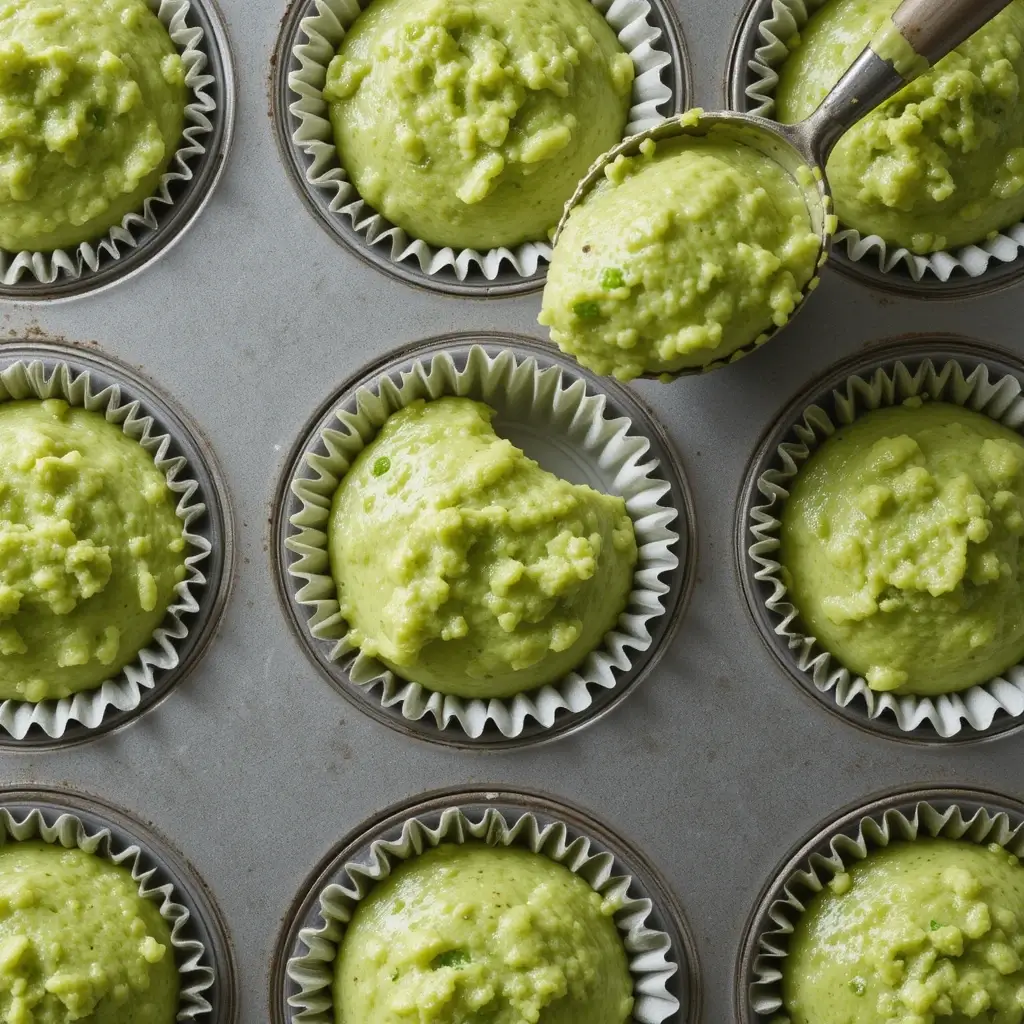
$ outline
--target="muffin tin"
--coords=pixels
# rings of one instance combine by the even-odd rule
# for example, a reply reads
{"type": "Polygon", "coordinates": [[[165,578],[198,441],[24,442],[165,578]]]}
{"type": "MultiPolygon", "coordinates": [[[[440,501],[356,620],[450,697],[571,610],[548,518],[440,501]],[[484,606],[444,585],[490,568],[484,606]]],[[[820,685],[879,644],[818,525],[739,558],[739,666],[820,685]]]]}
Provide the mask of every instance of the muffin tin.
{"type": "MultiPolygon", "coordinates": [[[[762,885],[794,843],[844,807],[893,786],[977,787],[1021,800],[1021,733],[953,744],[909,744],[855,727],[803,692],[766,645],[746,603],[736,547],[741,503],[758,446],[795,397],[846,359],[884,362],[892,356],[877,340],[919,331],[923,347],[946,352],[945,331],[982,340],[986,353],[959,354],[1015,369],[1024,355],[1024,295],[1011,290],[958,303],[923,302],[876,292],[826,267],[819,287],[787,332],[736,364],[671,383],[640,381],[627,388],[574,371],[637,421],[663,458],[661,471],[679,479],[679,506],[692,533],[683,562],[693,597],[680,593],[645,679],[583,730],[567,727],[555,742],[469,750],[424,741],[415,729],[394,730],[340,694],[312,664],[279,592],[282,480],[331,398],[355,381],[412,359],[427,339],[455,351],[473,341],[559,362],[537,324],[538,295],[458,297],[426,290],[386,275],[324,232],[293,189],[275,143],[273,55],[286,5],[220,0],[238,75],[238,126],[222,184],[181,243],[121,286],[68,303],[0,307],[0,358],[43,351],[164,394],[198,450],[217,453],[211,480],[224,505],[222,614],[211,614],[205,655],[152,712],[83,743],[56,750],[0,748],[5,781],[16,786],[98,793],[183,849],[216,898],[238,962],[225,1024],[266,1021],[283,1010],[285,953],[275,958],[275,943],[294,921],[315,877],[365,833],[422,805],[424,793],[443,789],[473,803],[550,793],[559,810],[543,812],[578,825],[634,865],[651,865],[656,905],[683,911],[702,976],[694,1024],[736,1020],[737,956],[762,885]]],[[[667,3],[689,42],[695,101],[710,110],[726,106],[726,57],[744,10],[741,0],[704,4],[667,3]]]]}

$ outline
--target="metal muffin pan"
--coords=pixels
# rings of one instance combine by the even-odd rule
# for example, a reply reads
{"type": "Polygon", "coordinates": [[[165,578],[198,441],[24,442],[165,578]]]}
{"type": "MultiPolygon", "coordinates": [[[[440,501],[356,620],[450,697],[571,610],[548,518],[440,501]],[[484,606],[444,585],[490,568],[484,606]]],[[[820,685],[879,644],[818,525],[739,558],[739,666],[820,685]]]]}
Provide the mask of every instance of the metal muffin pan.
{"type": "MultiPolygon", "coordinates": [[[[92,344],[166,389],[215,452],[236,524],[230,598],[202,660],[153,712],[91,742],[56,751],[0,752],[5,782],[94,792],[142,819],[183,849],[216,896],[237,956],[239,1024],[267,1024],[276,937],[304,878],[339,841],[388,808],[442,788],[545,792],[572,806],[592,808],[656,868],[688,919],[704,976],[702,1022],[735,1021],[732,992],[737,953],[762,884],[792,844],[842,807],[897,785],[977,786],[1022,799],[1022,733],[990,743],[928,747],[867,733],[825,713],[794,686],[751,622],[734,558],[737,497],[761,437],[795,395],[832,365],[903,332],[956,332],[1007,349],[1007,362],[1024,358],[1024,292],[1012,290],[959,303],[933,303],[877,294],[826,268],[820,287],[786,333],[732,366],[666,385],[643,380],[623,390],[651,410],[690,482],[696,524],[694,594],[659,663],[632,695],[585,729],[551,743],[477,754],[417,741],[379,723],[344,700],[312,666],[277,598],[274,516],[280,479],[311,412],[363,367],[385,364],[422,339],[459,333],[528,336],[543,345],[537,294],[474,300],[440,295],[388,278],[322,231],[290,184],[280,158],[267,102],[270,65],[286,4],[219,0],[232,40],[240,100],[236,136],[221,184],[201,217],[165,257],[121,286],[66,304],[0,306],[0,355],[42,335],[92,344]]],[[[697,102],[710,110],[724,107],[726,56],[744,5],[738,0],[704,5],[670,0],[688,41],[697,102]]]]}
{"type": "Polygon", "coordinates": [[[679,1010],[671,1018],[672,1024],[696,1024],[701,1014],[701,977],[698,955],[683,912],[660,874],[630,842],[586,812],[539,793],[478,788],[440,791],[390,808],[340,840],[303,883],[279,933],[271,975],[270,999],[272,1024],[291,1024],[302,1017],[288,1002],[300,989],[287,973],[289,959],[307,952],[299,931],[324,927],[319,901],[320,894],[329,884],[352,886],[345,864],[371,862],[370,846],[379,841],[392,842],[401,837],[403,824],[413,817],[435,829],[444,810],[458,807],[471,822],[480,822],[488,811],[495,811],[509,824],[526,814],[533,815],[542,829],[552,823],[565,824],[569,844],[580,838],[588,838],[592,855],[607,854],[613,858],[612,876],[631,875],[630,898],[652,902],[647,921],[650,928],[668,935],[671,945],[666,959],[677,968],[667,984],[668,993],[679,1002],[679,1010]]]}
{"type": "MultiPolygon", "coordinates": [[[[839,837],[857,838],[860,823],[866,819],[881,825],[892,821],[895,813],[913,821],[921,804],[927,804],[943,815],[950,811],[959,811],[964,822],[971,821],[979,812],[989,817],[961,837],[967,841],[978,841],[978,832],[989,831],[986,841],[1008,842],[998,834],[1014,837],[1007,846],[1019,855],[1024,824],[1024,803],[998,794],[972,788],[916,787],[874,796],[866,802],[840,811],[791,851],[766,884],[749,919],[737,966],[734,990],[734,1007],[736,1024],[762,1024],[775,1018],[778,1012],[761,1012],[756,1002],[780,999],[777,982],[767,982],[765,978],[775,975],[782,960],[779,951],[789,947],[777,930],[780,914],[791,922],[800,915],[790,904],[790,894],[803,902],[813,893],[800,878],[816,871],[812,866],[832,857],[831,845],[839,837]]],[[[869,854],[874,845],[868,841],[869,854]]]]}
{"type": "MultiPolygon", "coordinates": [[[[783,410],[761,440],[748,467],[736,505],[735,552],[740,579],[751,617],[765,644],[795,684],[823,708],[857,728],[903,742],[948,746],[992,739],[1024,729],[1021,717],[999,712],[989,728],[976,730],[967,724],[955,735],[942,737],[929,722],[911,730],[902,730],[889,710],[872,718],[863,699],[856,697],[842,705],[833,690],[822,693],[814,683],[811,672],[801,667],[799,654],[777,630],[782,618],[765,603],[773,589],[770,582],[756,578],[760,567],[748,551],[754,542],[755,508],[767,505],[770,500],[759,490],[758,481],[765,472],[779,464],[778,448],[781,444],[800,443],[794,430],[808,407],[816,405],[831,415],[835,407],[835,392],[845,393],[844,382],[851,376],[870,377],[878,368],[890,372],[898,361],[914,372],[926,358],[939,366],[948,360],[956,360],[968,375],[979,366],[987,367],[991,381],[1006,376],[1019,380],[1024,390],[1024,362],[971,340],[937,333],[932,336],[898,340],[835,364],[825,374],[809,383],[783,410]]],[[[840,664],[833,658],[829,672],[830,677],[840,664]]]]}
{"type": "MultiPolygon", "coordinates": [[[[844,243],[836,243],[830,256],[830,263],[835,269],[866,286],[909,297],[936,299],[960,299],[990,294],[1010,287],[1024,278],[1024,253],[1019,251],[1015,259],[1005,263],[993,258],[988,268],[979,277],[972,277],[960,267],[945,282],[929,272],[919,281],[914,281],[903,262],[889,272],[882,272],[873,254],[857,261],[846,255],[844,243]]],[[[747,89],[757,81],[749,66],[759,48],[764,45],[759,30],[761,24],[772,17],[774,0],[747,0],[735,28],[729,51],[726,79],[727,102],[730,109],[747,112],[757,106],[747,93],[747,89]]]]}
{"type": "Polygon", "coordinates": [[[139,246],[124,249],[124,254],[116,259],[104,252],[95,271],[86,266],[76,280],[62,273],[52,283],[40,283],[27,272],[13,285],[0,284],[0,298],[24,302],[55,302],[105,290],[134,276],[167,253],[194,223],[209,201],[223,173],[234,130],[236,93],[234,65],[225,22],[216,0],[190,0],[187,24],[201,29],[204,37],[200,49],[208,57],[204,74],[212,75],[215,81],[205,88],[216,103],[216,109],[205,115],[211,130],[200,137],[206,152],[188,162],[193,175],[188,182],[173,182],[169,191],[174,203],[168,208],[159,203],[157,229],[137,228],[139,246]]]}
{"type": "MultiPolygon", "coordinates": [[[[693,505],[684,471],[661,427],[641,401],[614,380],[598,378],[552,348],[527,337],[486,332],[441,337],[402,349],[391,358],[367,367],[324,401],[313,414],[290,453],[274,500],[272,527],[278,593],[293,630],[314,665],[333,687],[363,712],[408,736],[467,750],[502,749],[551,740],[581,729],[609,713],[652,673],[682,621],[693,585],[696,546],[693,505]],[[507,349],[522,359],[533,357],[541,370],[557,366],[567,385],[583,380],[589,394],[605,395],[607,419],[629,418],[632,425],[630,433],[647,439],[651,446],[642,461],[657,460],[658,468],[650,474],[671,488],[661,503],[678,511],[676,520],[669,525],[681,538],[674,547],[679,567],[662,580],[671,588],[663,598],[665,612],[649,624],[653,643],[647,651],[632,653],[630,668],[617,674],[617,686],[594,692],[594,702],[583,711],[562,710],[553,726],[545,727],[533,719],[517,737],[509,738],[490,725],[479,738],[470,738],[454,724],[442,729],[428,715],[415,721],[404,715],[399,705],[384,706],[376,692],[353,682],[349,673],[352,656],[336,661],[329,656],[336,643],[312,636],[307,621],[311,614],[296,598],[304,583],[288,571],[296,556],[286,544],[296,533],[289,520],[302,506],[290,488],[292,480],[310,475],[303,463],[308,454],[322,451],[320,433],[340,409],[355,409],[356,393],[387,377],[396,382],[416,361],[428,362],[435,355],[448,353],[460,368],[464,367],[469,350],[478,345],[493,356],[507,349]]],[[[602,487],[600,467],[588,464],[588,456],[573,449],[571,441],[543,436],[498,408],[495,428],[548,470],[579,483],[602,487]]]]}
{"type": "MultiPolygon", "coordinates": [[[[350,219],[329,209],[331,198],[325,189],[311,184],[306,174],[313,161],[292,139],[300,121],[289,109],[298,97],[289,84],[289,74],[301,66],[293,51],[303,35],[301,22],[322,8],[318,0],[291,0],[274,50],[269,88],[271,111],[280,155],[293,185],[306,206],[323,229],[337,242],[349,248],[356,256],[397,280],[443,294],[483,298],[508,296],[532,292],[542,288],[546,278],[547,264],[543,262],[534,275],[523,277],[504,261],[495,279],[487,279],[477,266],[461,281],[449,267],[432,275],[420,269],[415,260],[393,261],[380,246],[369,243],[363,233],[355,228],[350,219]]],[[[661,110],[667,118],[689,107],[692,95],[689,58],[681,20],[669,0],[617,0],[612,6],[617,10],[631,8],[641,14],[661,33],[657,46],[668,52],[671,62],[661,76],[672,97],[661,110]]],[[[351,0],[364,8],[366,0],[351,0]]]]}
{"type": "Polygon", "coordinates": [[[122,402],[139,401],[144,414],[153,417],[155,433],[165,433],[173,440],[167,458],[182,456],[187,460],[187,474],[199,484],[193,502],[206,504],[206,511],[193,525],[192,530],[211,544],[211,552],[199,565],[208,582],[196,590],[199,611],[181,616],[190,632],[175,646],[181,660],[174,669],[155,669],[156,685],[143,693],[139,707],[125,711],[109,710],[98,727],[92,729],[80,722],[70,722],[62,736],[53,739],[34,724],[26,736],[20,740],[0,729],[0,749],[43,749],[77,744],[117,729],[157,707],[199,662],[215,631],[226,602],[231,581],[233,546],[233,531],[228,494],[215,458],[199,431],[172,400],[135,370],[97,352],[61,344],[27,341],[0,346],[0,371],[19,361],[42,361],[48,375],[56,363],[66,363],[75,375],[88,371],[98,392],[115,383],[121,390],[122,402]]]}

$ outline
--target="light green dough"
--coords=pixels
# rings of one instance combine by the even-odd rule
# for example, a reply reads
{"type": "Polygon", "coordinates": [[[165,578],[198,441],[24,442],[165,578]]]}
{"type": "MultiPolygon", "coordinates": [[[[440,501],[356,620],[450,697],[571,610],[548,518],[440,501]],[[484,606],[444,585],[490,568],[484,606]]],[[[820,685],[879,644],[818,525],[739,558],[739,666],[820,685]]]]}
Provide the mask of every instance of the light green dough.
{"type": "Polygon", "coordinates": [[[923,838],[910,842],[897,842],[870,855],[833,879],[828,887],[812,899],[798,921],[783,968],[783,1001],[792,1024],[1020,1024],[1024,1017],[1024,867],[999,846],[984,847],[965,841],[923,838]]]}
{"type": "Polygon", "coordinates": [[[603,16],[585,0],[374,0],[352,25],[329,67],[325,91],[341,161],[361,197],[393,223],[432,245],[483,250],[548,239],[581,177],[599,155],[620,141],[627,121],[635,67],[603,16]]]}
{"type": "Polygon", "coordinates": [[[7,1024],[170,1024],[176,1020],[179,1002],[179,978],[168,928],[155,904],[141,897],[129,871],[76,849],[69,850],[39,842],[9,842],[0,849],[0,1018],[7,1024]]]}
{"type": "Polygon", "coordinates": [[[873,690],[930,695],[953,692],[990,679],[1024,657],[1024,514],[1024,440],[988,417],[947,403],[879,409],[838,430],[801,468],[783,509],[780,558],[791,597],[807,632],[851,671],[865,676],[873,690]]]}
{"type": "Polygon", "coordinates": [[[102,416],[55,400],[0,403],[0,699],[43,700],[93,688],[114,675],[150,641],[185,574],[183,525],[176,513],[176,501],[148,452],[102,416]]]}
{"type": "MultiPolygon", "coordinates": [[[[840,221],[864,235],[877,234],[890,243],[923,253],[976,243],[1024,218],[1024,115],[1020,97],[1024,66],[1024,0],[1013,0],[1010,6],[956,50],[850,130],[838,144],[826,167],[840,221]]],[[[776,115],[783,123],[794,123],[809,115],[879,30],[885,31],[900,0],[828,0],[809,20],[781,71],[776,97],[776,115]]]]}
{"type": "Polygon", "coordinates": [[[333,501],[329,529],[331,567],[351,644],[380,659],[400,676],[436,691],[467,697],[506,697],[562,678],[600,644],[628,603],[637,555],[633,526],[622,499],[561,480],[540,467],[492,429],[490,408],[462,397],[418,402],[391,416],[344,477],[333,501]]]}
{"type": "Polygon", "coordinates": [[[529,850],[471,845],[442,845],[402,864],[360,903],[344,935],[336,965],[334,1004],[337,1024],[606,1024],[623,1024],[631,1019],[632,983],[625,952],[613,919],[616,908],[565,867],[529,850]]]}
{"type": "Polygon", "coordinates": [[[164,27],[142,0],[4,0],[0,5],[0,246],[10,251],[56,249],[94,240],[129,213],[140,211],[146,198],[152,195],[176,149],[182,132],[186,94],[184,66],[164,27]]]}
{"type": "Polygon", "coordinates": [[[638,157],[619,157],[605,169],[605,177],[572,212],[555,247],[539,318],[559,347],[595,372],[628,380],[642,375],[705,366],[753,343],[762,333],[787,322],[815,271],[821,241],[814,232],[801,188],[782,167],[753,148],[714,134],[707,138],[686,137],[660,144],[645,140],[638,157]]]}

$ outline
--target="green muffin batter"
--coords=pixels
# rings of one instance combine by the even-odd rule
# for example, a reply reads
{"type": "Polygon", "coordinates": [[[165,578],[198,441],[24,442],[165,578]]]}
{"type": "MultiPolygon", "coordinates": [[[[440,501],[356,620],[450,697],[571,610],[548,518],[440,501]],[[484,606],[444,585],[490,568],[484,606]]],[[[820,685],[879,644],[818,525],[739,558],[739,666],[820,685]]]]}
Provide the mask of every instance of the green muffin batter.
{"type": "Polygon", "coordinates": [[[612,916],[617,909],[566,868],[529,850],[469,844],[440,846],[402,864],[359,904],[342,942],[336,965],[334,1000],[336,1024],[484,1024],[625,1024],[632,1012],[632,983],[625,951],[612,916]]]}
{"type": "Polygon", "coordinates": [[[385,663],[398,675],[435,691],[467,697],[505,697],[557,680],[576,667],[616,623],[632,589],[637,550],[633,527],[623,500],[550,475],[491,428],[492,409],[461,397],[417,402],[390,417],[376,438],[359,455],[334,496],[329,527],[329,551],[343,616],[350,627],[349,642],[385,663]]]}
{"type": "MultiPolygon", "coordinates": [[[[1024,0],[1017,0],[952,53],[853,128],[839,141],[826,170],[841,223],[864,234],[877,234],[887,242],[921,254],[976,243],[1024,218],[1024,114],[1020,97],[1024,63],[1024,0]]],[[[894,37],[887,30],[900,0],[828,0],[810,19],[781,70],[776,96],[776,115],[783,123],[795,123],[809,115],[878,31],[883,45],[894,37]]]]}
{"type": "Polygon", "coordinates": [[[98,238],[127,214],[140,211],[146,198],[152,195],[176,149],[182,132],[186,99],[185,68],[164,27],[142,0],[6,0],[0,6],[0,246],[9,251],[61,249],[98,238]]]}
{"type": "Polygon", "coordinates": [[[393,223],[432,245],[483,250],[548,238],[578,182],[598,156],[621,140],[630,106],[634,67],[605,18],[585,0],[373,0],[349,30],[328,70],[325,93],[341,161],[361,197],[393,223]]]}
{"type": "Polygon", "coordinates": [[[9,1024],[171,1024],[176,1019],[179,1001],[179,977],[172,949],[170,933],[155,904],[141,897],[129,871],[76,849],[68,850],[41,842],[9,842],[0,849],[0,1019],[9,1024]]]}
{"type": "Polygon", "coordinates": [[[797,922],[783,969],[783,999],[792,1024],[1019,1024],[1024,1018],[1024,871],[1017,859],[998,846],[982,847],[967,841],[923,838],[910,842],[898,842],[873,853],[836,878],[812,900],[797,922]]]}
{"type": "Polygon", "coordinates": [[[914,404],[870,412],[836,431],[800,470],[783,511],[780,558],[791,597],[809,634],[851,671],[865,676],[873,690],[930,695],[953,692],[987,681],[1024,657],[1024,544],[1024,440],[985,415],[944,403],[914,404]]]}
{"type": "Polygon", "coordinates": [[[176,501],[149,453],[101,415],[57,400],[0,402],[0,699],[44,700],[92,688],[113,676],[149,642],[173,598],[175,586],[185,577],[183,525],[175,511],[176,501]]]}
{"type": "Polygon", "coordinates": [[[763,332],[786,323],[815,271],[821,240],[813,230],[802,190],[782,167],[755,149],[714,133],[706,138],[685,137],[658,144],[646,139],[637,158],[620,156],[605,169],[605,177],[572,212],[555,247],[539,319],[561,349],[595,372],[628,380],[647,373],[663,373],[704,366],[754,342],[763,332]]]}

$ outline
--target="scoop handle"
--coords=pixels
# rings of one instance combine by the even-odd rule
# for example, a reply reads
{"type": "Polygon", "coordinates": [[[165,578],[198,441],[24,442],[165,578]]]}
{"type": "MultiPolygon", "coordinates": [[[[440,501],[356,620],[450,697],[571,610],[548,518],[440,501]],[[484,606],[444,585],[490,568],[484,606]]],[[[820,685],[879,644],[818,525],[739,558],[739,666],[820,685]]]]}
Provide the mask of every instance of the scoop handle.
{"type": "Polygon", "coordinates": [[[962,0],[958,3],[947,0],[905,0],[892,17],[892,22],[911,48],[931,65],[935,64],[1003,10],[1012,0],[962,0]]]}
{"type": "Polygon", "coordinates": [[[816,110],[801,126],[801,132],[816,161],[823,166],[839,138],[850,128],[906,85],[944,57],[1010,4],[1013,0],[904,0],[816,110]]]}

